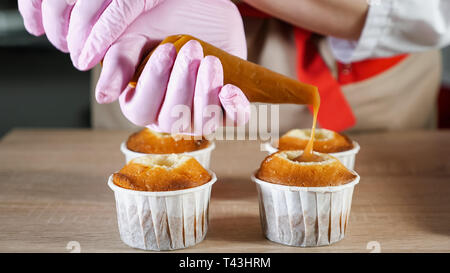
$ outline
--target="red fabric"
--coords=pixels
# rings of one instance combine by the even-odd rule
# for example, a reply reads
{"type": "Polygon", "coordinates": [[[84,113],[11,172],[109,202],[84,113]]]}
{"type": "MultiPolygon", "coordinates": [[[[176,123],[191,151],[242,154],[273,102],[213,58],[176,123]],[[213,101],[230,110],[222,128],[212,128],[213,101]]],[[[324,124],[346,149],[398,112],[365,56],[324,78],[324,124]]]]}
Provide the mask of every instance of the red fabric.
{"type": "Polygon", "coordinates": [[[338,81],[340,85],[344,85],[353,83],[365,80],[377,75],[389,69],[397,64],[406,58],[409,54],[402,54],[404,55],[393,56],[395,57],[384,58],[370,59],[352,63],[350,64],[344,64],[337,61],[338,77],[338,81]]]}
{"type": "Polygon", "coordinates": [[[351,127],[357,122],[350,106],[344,96],[338,82],[336,81],[318,52],[316,46],[308,41],[311,36],[311,32],[306,31],[302,29],[295,28],[295,39],[297,50],[297,71],[298,79],[303,82],[312,84],[318,87],[321,101],[320,108],[318,115],[318,121],[321,127],[337,131],[342,131],[351,127]]]}

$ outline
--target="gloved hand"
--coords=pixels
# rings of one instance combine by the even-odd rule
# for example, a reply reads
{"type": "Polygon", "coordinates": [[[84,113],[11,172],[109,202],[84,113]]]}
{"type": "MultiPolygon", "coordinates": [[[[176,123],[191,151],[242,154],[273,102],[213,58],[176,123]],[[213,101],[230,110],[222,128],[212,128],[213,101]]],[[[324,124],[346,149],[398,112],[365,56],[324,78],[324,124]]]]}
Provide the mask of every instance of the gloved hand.
{"type": "Polygon", "coordinates": [[[74,66],[81,70],[88,70],[97,64],[104,58],[103,69],[96,90],[96,97],[99,103],[109,103],[115,101],[130,79],[143,55],[167,36],[178,34],[188,34],[203,40],[241,58],[246,58],[246,49],[245,36],[241,17],[235,5],[228,0],[78,0],[18,0],[19,10],[23,16],[26,29],[34,35],[41,35],[45,33],[50,41],[61,51],[69,52],[74,66]]]}
{"type": "MultiPolygon", "coordinates": [[[[168,79],[171,65],[156,61],[150,62],[145,66],[148,72],[141,75],[136,90],[127,86],[144,55],[166,37],[175,34],[188,34],[194,36],[241,58],[246,58],[246,46],[242,20],[236,6],[229,0],[67,0],[19,0],[19,9],[24,19],[25,25],[29,32],[36,35],[46,34],[50,41],[59,49],[70,53],[74,66],[82,70],[91,68],[103,59],[103,68],[96,89],[96,98],[99,103],[109,103],[115,101],[124,89],[128,89],[121,95],[124,99],[121,103],[125,115],[133,122],[140,125],[150,125],[159,130],[169,132],[174,120],[167,117],[168,105],[175,105],[175,100],[170,99],[169,94],[178,92],[176,98],[193,108],[185,98],[199,95],[201,89],[212,97],[213,92],[198,88],[179,86],[173,87],[154,82],[155,87],[146,83],[163,76],[151,75],[156,71],[166,69],[165,75],[168,79]],[[153,98],[143,94],[161,95],[159,103],[154,103],[153,98]],[[167,88],[167,96],[163,97],[167,88]],[[145,90],[146,86],[153,89],[145,90]],[[132,99],[134,92],[136,99],[132,99]]],[[[215,90],[217,103],[217,93],[226,112],[226,116],[239,123],[237,116],[229,109],[248,112],[248,102],[244,94],[235,86],[225,86],[222,91],[215,90]]],[[[217,76],[223,78],[221,66],[213,72],[217,65],[203,65],[207,68],[200,69],[198,80],[209,79],[217,76]]],[[[163,83],[184,82],[187,80],[180,78],[184,73],[176,73],[163,83]]],[[[158,56],[163,59],[167,51],[158,56]]],[[[195,60],[201,59],[197,54],[195,60]]],[[[198,68],[192,69],[197,72],[198,68]]],[[[182,57],[188,59],[192,57],[182,57]]]]}
{"type": "Polygon", "coordinates": [[[139,79],[135,88],[129,85],[120,96],[119,100],[122,111],[129,120],[138,125],[145,126],[160,132],[206,135],[213,133],[222,123],[223,115],[221,105],[225,112],[225,116],[238,125],[243,125],[248,121],[250,113],[250,104],[246,97],[238,87],[230,84],[223,86],[223,70],[220,60],[212,55],[204,57],[202,48],[199,42],[191,40],[182,47],[177,55],[174,45],[169,43],[158,46],[149,59],[139,79]]]}
{"type": "MultiPolygon", "coordinates": [[[[161,0],[18,0],[18,6],[19,10],[22,15],[26,29],[32,34],[38,36],[45,33],[52,44],[63,52],[71,52],[71,56],[75,66],[80,69],[88,69],[87,64],[81,63],[78,59],[81,54],[86,54],[87,49],[91,47],[96,47],[96,50],[103,50],[103,55],[106,50],[105,47],[110,46],[137,17],[143,13],[155,7],[161,0]],[[98,42],[103,44],[93,45],[98,42]]],[[[100,52],[95,52],[95,54],[100,54],[100,52]]]]}

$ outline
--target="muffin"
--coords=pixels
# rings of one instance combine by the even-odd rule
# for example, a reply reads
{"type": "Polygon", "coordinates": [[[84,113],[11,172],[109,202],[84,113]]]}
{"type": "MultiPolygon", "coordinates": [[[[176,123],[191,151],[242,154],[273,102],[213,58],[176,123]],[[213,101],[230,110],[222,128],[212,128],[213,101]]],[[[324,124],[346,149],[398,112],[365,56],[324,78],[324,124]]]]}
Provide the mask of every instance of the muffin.
{"type": "MultiPolygon", "coordinates": [[[[314,146],[314,151],[322,153],[336,153],[351,150],[354,146],[351,140],[347,136],[339,134],[333,131],[325,129],[316,129],[315,135],[314,146]]],[[[280,138],[278,142],[278,150],[303,150],[306,146],[310,138],[311,134],[311,129],[294,129],[289,131],[280,138]]]]}
{"type": "Polygon", "coordinates": [[[203,149],[210,145],[209,141],[204,138],[197,140],[192,136],[173,136],[170,134],[153,131],[147,128],[145,128],[140,131],[130,135],[126,143],[127,148],[132,151],[139,153],[150,154],[160,154],[183,153],[195,151],[203,149]]]}
{"type": "Polygon", "coordinates": [[[193,157],[182,155],[171,154],[169,155],[159,155],[147,156],[133,159],[117,173],[113,174],[113,181],[116,185],[127,189],[141,191],[170,191],[181,190],[201,186],[211,180],[211,175],[193,157]]]}
{"type": "Polygon", "coordinates": [[[355,172],[348,169],[336,158],[328,154],[314,153],[320,160],[313,162],[306,162],[298,161],[303,153],[300,149],[293,151],[280,151],[270,155],[264,160],[252,179],[257,185],[262,228],[265,235],[269,240],[286,245],[307,247],[329,245],[343,239],[347,228],[354,186],[359,182],[359,177],[355,172]]]}
{"type": "Polygon", "coordinates": [[[161,133],[145,128],[140,131],[132,134],[121,146],[121,150],[124,154],[127,162],[134,158],[143,156],[149,154],[186,154],[192,156],[198,160],[205,168],[209,168],[211,152],[215,147],[214,143],[209,141],[203,137],[201,139],[197,139],[192,136],[182,135],[173,135],[165,133],[161,133]]]}
{"type": "Polygon", "coordinates": [[[172,154],[168,155],[149,155],[133,159],[119,171],[110,176],[108,184],[115,194],[119,230],[122,241],[131,247],[148,250],[171,250],[184,248],[192,246],[202,241],[206,235],[208,224],[208,212],[211,188],[216,180],[215,174],[207,170],[193,157],[183,154],[172,154]]]}
{"type": "Polygon", "coordinates": [[[298,149],[297,151],[284,151],[273,154],[267,157],[262,163],[260,168],[256,174],[256,178],[271,183],[289,186],[304,187],[326,187],[343,185],[352,181],[356,178],[356,175],[348,170],[344,165],[333,157],[327,154],[313,153],[319,157],[320,161],[312,162],[304,162],[298,161],[298,157],[303,153],[298,149]]]}
{"type": "MultiPolygon", "coordinates": [[[[315,137],[313,150],[317,152],[329,154],[337,158],[349,169],[354,169],[355,157],[360,148],[358,144],[347,136],[327,129],[316,129],[315,133],[315,137]]],[[[270,154],[280,150],[304,150],[310,138],[311,133],[311,129],[292,129],[285,134],[275,143],[265,143],[265,150],[270,154]]]]}

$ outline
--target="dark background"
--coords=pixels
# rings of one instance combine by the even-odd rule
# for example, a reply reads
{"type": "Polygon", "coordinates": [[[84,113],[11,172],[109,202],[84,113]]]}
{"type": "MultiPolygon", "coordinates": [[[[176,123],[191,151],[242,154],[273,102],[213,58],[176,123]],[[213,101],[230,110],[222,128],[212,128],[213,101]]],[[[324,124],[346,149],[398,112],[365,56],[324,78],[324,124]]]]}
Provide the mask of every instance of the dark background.
{"type": "Polygon", "coordinates": [[[17,0],[0,0],[0,7],[0,121],[0,137],[14,127],[90,127],[90,72],[81,72],[73,67],[69,55],[56,50],[48,41],[45,36],[35,37],[26,32],[20,15],[17,10],[17,0]]]}
{"type": "MultiPolygon", "coordinates": [[[[70,127],[85,128],[90,127],[90,72],[82,72],[75,69],[72,65],[69,56],[58,51],[48,42],[45,36],[35,37],[27,33],[24,28],[22,19],[17,10],[17,0],[1,0],[0,5],[0,128],[0,137],[14,127],[70,127]]],[[[444,74],[442,88],[438,101],[439,111],[439,127],[444,128],[450,128],[450,46],[443,50],[444,74]]]]}

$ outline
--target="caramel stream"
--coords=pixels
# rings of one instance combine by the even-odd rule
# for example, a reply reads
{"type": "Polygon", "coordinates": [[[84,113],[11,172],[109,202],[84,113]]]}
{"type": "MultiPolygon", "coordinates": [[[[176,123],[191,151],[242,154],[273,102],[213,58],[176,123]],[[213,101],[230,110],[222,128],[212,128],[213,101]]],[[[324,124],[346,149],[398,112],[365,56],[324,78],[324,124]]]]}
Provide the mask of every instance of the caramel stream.
{"type": "MultiPolygon", "coordinates": [[[[214,46],[196,38],[188,35],[174,35],[167,38],[160,43],[173,43],[178,53],[182,46],[191,40],[196,40],[201,44],[205,56],[210,55],[218,57],[222,63],[224,74],[224,84],[232,84],[238,86],[244,93],[250,102],[275,103],[284,103],[313,105],[314,112],[314,116],[310,139],[302,155],[295,159],[298,161],[318,161],[318,156],[313,154],[313,147],[317,117],[320,104],[320,98],[317,87],[297,81],[281,74],[272,71],[268,69],[230,54],[214,46]]],[[[139,66],[135,75],[129,85],[135,87],[138,79],[152,53],[151,51],[139,66]]]]}
{"type": "Polygon", "coordinates": [[[317,100],[313,101],[313,123],[311,131],[311,135],[306,147],[305,148],[303,154],[295,158],[294,157],[294,161],[301,162],[319,162],[324,160],[319,156],[314,154],[313,151],[313,147],[315,136],[315,131],[317,119],[318,112],[320,105],[320,98],[321,97],[317,96],[317,100]]]}

